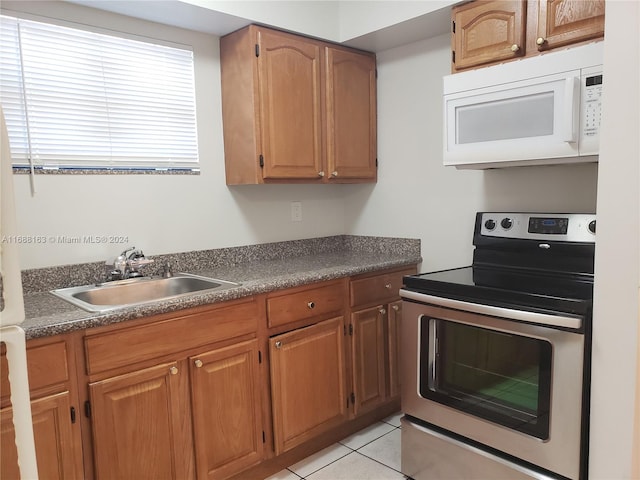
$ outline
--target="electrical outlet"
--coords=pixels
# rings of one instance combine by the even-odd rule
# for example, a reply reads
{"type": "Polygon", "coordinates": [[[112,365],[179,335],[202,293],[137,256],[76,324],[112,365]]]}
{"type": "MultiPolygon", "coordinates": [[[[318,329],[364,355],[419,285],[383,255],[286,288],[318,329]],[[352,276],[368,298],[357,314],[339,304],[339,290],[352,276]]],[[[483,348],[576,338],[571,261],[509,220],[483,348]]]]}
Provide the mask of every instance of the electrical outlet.
{"type": "Polygon", "coordinates": [[[293,201],[295,202],[291,202],[291,221],[294,222],[301,222],[302,220],[302,203],[298,201],[293,201]]]}

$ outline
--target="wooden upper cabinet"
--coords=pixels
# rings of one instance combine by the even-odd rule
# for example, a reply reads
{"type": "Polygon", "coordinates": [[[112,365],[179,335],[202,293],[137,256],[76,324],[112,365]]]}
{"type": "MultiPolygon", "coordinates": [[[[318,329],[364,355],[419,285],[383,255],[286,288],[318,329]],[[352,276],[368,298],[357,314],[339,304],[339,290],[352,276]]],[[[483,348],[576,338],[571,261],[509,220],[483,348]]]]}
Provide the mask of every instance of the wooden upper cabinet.
{"type": "Polygon", "coordinates": [[[562,47],[604,37],[605,0],[475,0],[452,9],[452,72],[508,61],[521,57],[534,56],[557,47],[562,47]]]}
{"type": "Polygon", "coordinates": [[[542,51],[578,42],[603,37],[604,30],[605,0],[538,0],[538,7],[536,41],[537,48],[542,51]]]}
{"type": "Polygon", "coordinates": [[[458,70],[518,57],[525,55],[526,13],[526,0],[496,1],[482,1],[465,4],[452,10],[453,25],[452,48],[454,53],[453,66],[458,70]]]}
{"type": "Polygon", "coordinates": [[[376,114],[376,64],[374,55],[367,55],[326,47],[327,67],[326,97],[327,119],[327,157],[328,175],[333,179],[364,178],[375,179],[377,174],[376,161],[377,129],[376,114]]]}
{"type": "Polygon", "coordinates": [[[296,183],[351,183],[376,181],[376,108],[375,55],[300,36],[253,25],[220,38],[223,127],[227,184],[296,183]]]}
{"type": "Polygon", "coordinates": [[[263,178],[318,178],[322,169],[321,80],[320,56],[322,51],[319,45],[287,34],[261,29],[258,34],[259,55],[258,60],[258,70],[263,148],[263,178]]]}

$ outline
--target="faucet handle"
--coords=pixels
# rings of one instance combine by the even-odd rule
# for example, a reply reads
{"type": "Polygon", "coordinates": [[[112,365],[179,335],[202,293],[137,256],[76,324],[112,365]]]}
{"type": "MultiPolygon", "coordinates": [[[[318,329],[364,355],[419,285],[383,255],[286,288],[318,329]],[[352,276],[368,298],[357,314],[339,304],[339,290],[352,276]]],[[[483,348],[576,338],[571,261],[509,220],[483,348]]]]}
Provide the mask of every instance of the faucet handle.
{"type": "Polygon", "coordinates": [[[164,278],[168,278],[173,276],[173,273],[171,264],[168,260],[163,266],[163,271],[162,275],[164,278]]]}
{"type": "Polygon", "coordinates": [[[135,245],[134,247],[130,247],[124,250],[120,253],[120,256],[126,259],[127,257],[127,253],[131,251],[135,253],[136,249],[135,245]]]}

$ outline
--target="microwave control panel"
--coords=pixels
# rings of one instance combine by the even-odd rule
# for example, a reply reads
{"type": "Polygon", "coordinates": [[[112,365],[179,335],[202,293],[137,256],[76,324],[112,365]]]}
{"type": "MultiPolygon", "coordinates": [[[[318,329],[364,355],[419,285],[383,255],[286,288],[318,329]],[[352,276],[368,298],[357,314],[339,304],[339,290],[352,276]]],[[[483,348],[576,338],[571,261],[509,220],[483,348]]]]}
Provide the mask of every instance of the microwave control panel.
{"type": "Polygon", "coordinates": [[[590,67],[582,70],[581,80],[582,84],[581,93],[581,128],[580,151],[580,155],[598,154],[599,150],[599,135],[601,123],[601,116],[602,94],[603,82],[602,67],[590,67]]]}

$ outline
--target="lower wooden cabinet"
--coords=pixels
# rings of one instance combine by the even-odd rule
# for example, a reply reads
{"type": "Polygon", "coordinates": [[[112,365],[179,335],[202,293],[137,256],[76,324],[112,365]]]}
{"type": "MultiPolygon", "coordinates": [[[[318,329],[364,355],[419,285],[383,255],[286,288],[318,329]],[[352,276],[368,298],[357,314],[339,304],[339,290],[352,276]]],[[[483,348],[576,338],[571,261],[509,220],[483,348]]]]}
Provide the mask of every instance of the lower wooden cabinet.
{"type": "Polygon", "coordinates": [[[310,326],[272,337],[269,342],[275,453],[280,454],[347,420],[347,395],[345,389],[345,375],[344,324],[343,317],[336,317],[310,326]]]}
{"type": "Polygon", "coordinates": [[[93,446],[96,475],[98,479],[132,478],[141,479],[172,479],[189,478],[189,465],[182,456],[182,446],[189,443],[183,427],[188,413],[179,409],[181,392],[180,381],[187,373],[180,371],[175,362],[155,366],[90,384],[91,413],[93,432],[93,446]]]}
{"type": "MultiPolygon", "coordinates": [[[[83,479],[79,453],[75,447],[72,428],[71,409],[69,392],[63,392],[31,401],[33,425],[38,471],[41,479],[83,479]]],[[[12,409],[8,407],[0,411],[1,430],[0,477],[4,480],[20,479],[12,418],[12,409]]]]}
{"type": "Polygon", "coordinates": [[[351,320],[350,324],[352,368],[351,370],[353,414],[359,416],[389,402],[399,399],[400,390],[399,361],[399,331],[402,312],[399,291],[402,286],[404,276],[415,273],[415,269],[404,269],[384,273],[368,274],[351,280],[350,287],[351,320]]]}
{"type": "Polygon", "coordinates": [[[352,313],[350,331],[351,336],[352,368],[352,378],[353,392],[351,398],[355,416],[376,407],[386,400],[385,359],[385,344],[384,323],[386,319],[386,309],[382,306],[377,306],[352,313]]]}
{"type": "MultiPolygon", "coordinates": [[[[282,456],[295,461],[345,434],[392,413],[399,403],[398,346],[401,305],[397,295],[404,274],[413,272],[399,269],[353,277],[337,279],[266,294],[93,329],[68,335],[28,342],[29,373],[39,478],[104,480],[119,479],[217,480],[255,478],[280,464],[282,456]]],[[[4,357],[0,356],[1,479],[19,479],[4,357]]]]}
{"type": "MultiPolygon", "coordinates": [[[[29,386],[30,390],[32,419],[38,471],[40,479],[83,479],[81,436],[75,375],[75,358],[71,336],[67,335],[58,335],[26,341],[29,386]]],[[[6,359],[5,348],[3,343],[0,347],[0,419],[1,425],[0,444],[0,479],[11,480],[20,478],[10,397],[11,390],[8,375],[9,366],[6,359]]]]}
{"type": "Polygon", "coordinates": [[[218,480],[227,478],[259,462],[263,454],[262,418],[258,376],[258,351],[256,339],[190,356],[187,360],[165,363],[89,384],[90,391],[95,470],[97,479],[181,479],[193,478],[218,480]]]}
{"type": "Polygon", "coordinates": [[[191,375],[191,399],[195,445],[197,479],[218,479],[227,477],[259,462],[263,456],[263,437],[258,367],[259,357],[258,344],[256,340],[249,341],[194,356],[189,359],[191,375]]]}

